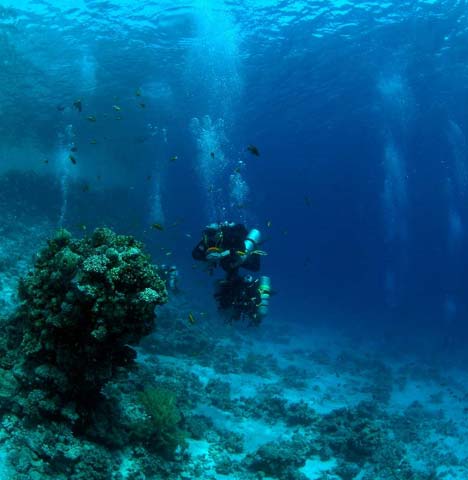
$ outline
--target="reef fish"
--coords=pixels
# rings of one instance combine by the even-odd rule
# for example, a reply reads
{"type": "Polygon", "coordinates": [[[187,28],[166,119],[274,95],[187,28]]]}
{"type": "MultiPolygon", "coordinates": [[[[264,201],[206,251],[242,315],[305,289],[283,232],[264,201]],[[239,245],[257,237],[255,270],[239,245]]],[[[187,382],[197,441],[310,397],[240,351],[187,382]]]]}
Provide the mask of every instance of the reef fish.
{"type": "Polygon", "coordinates": [[[252,155],[256,156],[260,156],[260,154],[259,150],[255,145],[251,144],[247,146],[247,149],[252,155]]]}

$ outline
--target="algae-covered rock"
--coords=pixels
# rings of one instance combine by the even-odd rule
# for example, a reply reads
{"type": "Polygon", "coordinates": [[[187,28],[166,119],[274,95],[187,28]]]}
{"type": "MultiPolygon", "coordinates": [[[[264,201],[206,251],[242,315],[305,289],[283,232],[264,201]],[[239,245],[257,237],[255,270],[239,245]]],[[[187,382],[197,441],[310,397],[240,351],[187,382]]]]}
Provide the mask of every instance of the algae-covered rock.
{"type": "Polygon", "coordinates": [[[165,287],[139,242],[132,237],[119,235],[106,228],[99,228],[88,238],[76,240],[65,230],[61,230],[36,257],[34,269],[20,281],[19,296],[21,302],[14,319],[18,351],[15,375],[24,393],[19,401],[26,413],[41,416],[62,416],[66,410],[68,419],[75,417],[73,410],[83,414],[92,409],[104,384],[133,363],[136,354],[129,345],[136,344],[153,329],[155,317],[154,308],[168,299],[165,287]]]}
{"type": "Polygon", "coordinates": [[[274,442],[270,442],[263,445],[255,452],[250,454],[246,457],[246,466],[251,470],[263,476],[267,475],[276,479],[285,480],[306,480],[305,475],[300,472],[299,468],[304,466],[308,457],[312,452],[312,447],[305,437],[296,434],[289,440],[274,442]]]}

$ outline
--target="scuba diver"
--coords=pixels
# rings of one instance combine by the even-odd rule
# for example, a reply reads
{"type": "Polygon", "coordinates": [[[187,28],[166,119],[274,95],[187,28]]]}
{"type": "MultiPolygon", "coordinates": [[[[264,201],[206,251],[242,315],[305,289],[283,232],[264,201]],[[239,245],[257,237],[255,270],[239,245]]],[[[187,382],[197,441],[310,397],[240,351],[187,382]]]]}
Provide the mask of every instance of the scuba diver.
{"type": "Polygon", "coordinates": [[[164,264],[157,266],[157,272],[160,278],[165,282],[166,288],[169,292],[175,293],[179,293],[179,284],[178,286],[179,278],[179,273],[177,267],[173,265],[169,266],[164,264]]]}
{"type": "Polygon", "coordinates": [[[224,222],[211,224],[205,228],[202,234],[202,240],[197,244],[192,253],[192,257],[196,260],[208,262],[210,275],[218,265],[226,272],[226,278],[218,282],[218,286],[214,295],[220,309],[228,313],[231,321],[248,318],[251,324],[258,325],[267,313],[271,291],[270,277],[262,276],[258,279],[254,279],[251,275],[243,275],[239,273],[240,268],[255,272],[260,271],[260,257],[266,253],[258,249],[261,238],[260,230],[254,229],[248,231],[243,224],[224,222]]]}

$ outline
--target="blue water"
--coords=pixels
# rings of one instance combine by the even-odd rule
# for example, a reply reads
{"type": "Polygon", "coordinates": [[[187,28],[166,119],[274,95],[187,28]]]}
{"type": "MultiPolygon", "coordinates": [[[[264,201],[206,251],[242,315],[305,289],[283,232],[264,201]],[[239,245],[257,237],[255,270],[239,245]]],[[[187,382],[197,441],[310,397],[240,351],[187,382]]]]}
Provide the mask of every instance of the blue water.
{"type": "MultiPolygon", "coordinates": [[[[16,2],[2,6],[2,138],[5,149],[29,143],[33,152],[5,154],[2,163],[41,170],[40,157],[56,154],[56,165],[47,165],[66,187],[68,175],[92,179],[99,174],[103,185],[116,183],[137,190],[134,208],[169,222],[184,216],[182,232],[194,235],[209,221],[223,219],[243,220],[266,231],[268,256],[265,263],[279,293],[275,303],[278,312],[290,311],[297,321],[310,321],[328,310],[345,323],[347,313],[409,328],[414,322],[449,329],[463,328],[465,311],[464,199],[466,194],[465,81],[466,18],[462,2],[196,2],[166,2],[77,2],[72,9],[64,2],[16,2]],[[76,169],[59,158],[67,125],[72,125],[75,142],[80,148],[76,169]],[[251,157],[244,147],[251,142],[260,147],[260,158],[251,157]],[[232,205],[232,196],[241,181],[241,208],[232,205]],[[70,106],[76,98],[83,98],[84,110],[81,115],[70,106]],[[237,183],[229,179],[239,161],[244,162],[237,183]],[[122,108],[122,120],[116,120],[115,103],[122,108]],[[97,115],[96,123],[87,122],[86,115],[97,115]],[[205,158],[214,149],[216,159],[205,158]]],[[[173,238],[174,262],[186,265],[186,239],[173,238]]]]}
{"type": "MultiPolygon", "coordinates": [[[[305,325],[328,323],[368,331],[395,332],[406,341],[413,336],[452,345],[466,341],[466,237],[468,177],[466,130],[466,69],[467,19],[464,1],[369,2],[337,1],[195,1],[185,2],[76,1],[71,9],[68,1],[2,2],[0,49],[2,56],[0,104],[1,172],[14,168],[43,174],[57,187],[57,196],[40,207],[70,229],[85,221],[95,225],[109,214],[128,218],[125,208],[139,218],[135,234],[147,229],[144,238],[158,261],[166,260],[157,243],[171,249],[170,261],[179,266],[185,286],[207,278],[191,268],[190,251],[204,225],[212,221],[231,220],[260,228],[266,238],[263,271],[271,276],[276,291],[268,322],[280,317],[305,325]],[[154,221],[175,226],[158,235],[147,227],[154,221]],[[86,185],[79,201],[70,192],[70,183],[86,185]],[[86,201],[87,189],[102,193],[100,200],[86,201]],[[252,143],[260,149],[260,157],[252,156],[245,148],[252,143]],[[69,161],[67,151],[76,144],[76,166],[69,161]],[[83,100],[82,113],[72,106],[77,99],[83,100]],[[105,193],[119,188],[119,196],[105,193]]],[[[26,189],[22,199],[36,202],[34,190],[26,189]]],[[[131,233],[132,227],[120,224],[121,229],[131,233]]]]}

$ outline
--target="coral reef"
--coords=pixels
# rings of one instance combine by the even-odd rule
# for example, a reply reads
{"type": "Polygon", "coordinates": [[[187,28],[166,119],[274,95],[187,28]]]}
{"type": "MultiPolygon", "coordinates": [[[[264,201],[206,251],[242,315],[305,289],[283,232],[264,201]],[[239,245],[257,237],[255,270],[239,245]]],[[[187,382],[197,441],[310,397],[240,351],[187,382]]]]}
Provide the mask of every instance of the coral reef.
{"type": "Polygon", "coordinates": [[[131,237],[117,235],[107,228],[96,229],[89,238],[74,240],[66,230],[61,230],[36,257],[34,268],[19,283],[20,305],[11,320],[10,333],[7,344],[10,359],[15,359],[11,366],[19,386],[18,403],[27,418],[61,418],[73,423],[86,423],[88,411],[94,409],[102,388],[107,382],[132,365],[137,353],[128,345],[136,344],[154,328],[154,307],[167,301],[166,289],[139,243],[131,237]]]}
{"type": "Polygon", "coordinates": [[[298,469],[304,465],[308,456],[314,451],[306,437],[299,435],[294,435],[290,441],[270,442],[261,446],[255,453],[247,456],[247,464],[250,469],[254,471],[259,472],[280,480],[306,480],[307,478],[304,474],[300,473],[298,469]]]}

